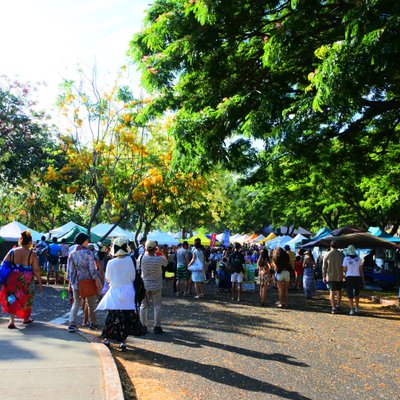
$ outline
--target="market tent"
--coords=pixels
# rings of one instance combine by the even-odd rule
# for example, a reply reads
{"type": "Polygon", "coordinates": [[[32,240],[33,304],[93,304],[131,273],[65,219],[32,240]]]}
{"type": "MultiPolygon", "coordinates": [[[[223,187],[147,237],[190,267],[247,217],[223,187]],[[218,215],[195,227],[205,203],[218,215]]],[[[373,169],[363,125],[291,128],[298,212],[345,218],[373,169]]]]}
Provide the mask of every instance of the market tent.
{"type": "Polygon", "coordinates": [[[247,240],[251,237],[250,236],[249,234],[245,234],[241,236],[234,241],[242,244],[247,241],[249,241],[247,240]]]}
{"type": "Polygon", "coordinates": [[[349,226],[345,226],[332,231],[330,234],[334,236],[338,236],[345,235],[353,233],[360,233],[367,232],[366,229],[360,228],[355,226],[347,225],[349,226]]]}
{"type": "Polygon", "coordinates": [[[264,239],[265,239],[264,235],[261,234],[259,235],[254,239],[250,242],[254,243],[258,243],[262,241],[264,239]]]}
{"type": "MultiPolygon", "coordinates": [[[[134,240],[134,235],[131,233],[118,226],[116,226],[113,230],[107,237],[111,239],[118,237],[124,237],[128,239],[129,240],[134,240]]],[[[111,224],[106,224],[102,223],[95,226],[91,229],[92,232],[97,235],[101,237],[102,237],[107,234],[107,232],[115,225],[111,224]]]]}
{"type": "Polygon", "coordinates": [[[268,242],[267,243],[267,248],[271,250],[272,249],[274,249],[278,247],[282,247],[293,238],[289,237],[291,236],[286,236],[279,236],[274,239],[273,239],[268,242]]]}
{"type": "Polygon", "coordinates": [[[222,242],[224,238],[224,233],[220,233],[222,234],[217,234],[216,238],[218,240],[216,241],[222,242]]]}
{"type": "Polygon", "coordinates": [[[358,232],[337,236],[329,235],[325,237],[315,241],[310,242],[300,247],[312,247],[316,246],[328,248],[332,240],[335,240],[339,248],[344,248],[350,245],[353,245],[357,248],[368,249],[387,248],[400,249],[400,246],[378,237],[374,236],[369,233],[365,232],[358,232]]]}
{"type": "Polygon", "coordinates": [[[241,236],[238,232],[238,234],[236,234],[232,236],[231,235],[229,241],[232,243],[236,241],[238,238],[242,237],[242,234],[241,236]]]}
{"type": "MultiPolygon", "coordinates": [[[[211,245],[210,244],[210,239],[208,238],[203,234],[198,234],[186,240],[190,245],[193,245],[195,240],[195,239],[199,238],[201,240],[201,244],[207,246],[211,245]]],[[[217,241],[216,244],[217,245],[221,244],[217,241]]],[[[179,242],[183,242],[182,238],[179,242]]]]}
{"type": "Polygon", "coordinates": [[[298,234],[300,234],[308,236],[312,236],[312,232],[309,231],[301,227],[298,227],[296,230],[293,225],[288,227],[284,226],[282,226],[278,228],[283,235],[284,232],[297,235],[298,234]]]}
{"type": "Polygon", "coordinates": [[[50,230],[49,233],[51,236],[52,237],[57,237],[57,238],[65,234],[70,231],[76,226],[83,228],[83,227],[79,225],[72,221],[69,221],[69,222],[57,228],[50,230]]]}
{"type": "Polygon", "coordinates": [[[289,245],[292,251],[293,250],[297,247],[295,246],[298,245],[302,243],[302,242],[307,238],[300,234],[297,234],[294,238],[285,243],[285,245],[289,245]]]}
{"type": "Polygon", "coordinates": [[[378,237],[394,243],[400,243],[400,239],[399,237],[395,237],[382,230],[378,227],[371,227],[367,230],[374,236],[376,236],[378,237]]]}
{"type": "MultiPolygon", "coordinates": [[[[60,241],[64,239],[66,240],[66,243],[74,243],[75,237],[78,233],[82,232],[87,234],[87,229],[82,227],[76,226],[75,227],[65,234],[58,238],[59,242],[60,241]]],[[[90,242],[95,243],[100,242],[101,238],[102,237],[95,234],[96,233],[91,232],[90,237],[90,242]]],[[[104,243],[110,243],[110,239],[108,239],[101,241],[104,243]]]]}
{"type": "Polygon", "coordinates": [[[249,237],[248,240],[250,242],[251,242],[259,236],[259,234],[255,233],[249,237]]]}
{"type": "Polygon", "coordinates": [[[34,230],[29,228],[23,224],[16,221],[14,221],[0,228],[0,235],[5,241],[10,242],[18,242],[21,236],[22,232],[27,230],[31,233],[33,241],[41,240],[42,234],[34,230]]]}
{"type": "Polygon", "coordinates": [[[313,238],[313,240],[319,239],[328,235],[331,233],[331,230],[325,226],[320,229],[319,230],[313,238]]]}
{"type": "Polygon", "coordinates": [[[276,234],[272,232],[269,235],[260,241],[261,243],[265,243],[270,241],[276,238],[277,238],[276,234]]]}
{"type": "Polygon", "coordinates": [[[150,240],[157,241],[158,244],[161,245],[175,246],[179,244],[179,240],[172,237],[167,233],[160,231],[156,230],[151,232],[147,235],[147,239],[150,240]]]}
{"type": "Polygon", "coordinates": [[[5,242],[5,238],[4,240],[1,236],[0,239],[0,243],[1,243],[5,242]]]}

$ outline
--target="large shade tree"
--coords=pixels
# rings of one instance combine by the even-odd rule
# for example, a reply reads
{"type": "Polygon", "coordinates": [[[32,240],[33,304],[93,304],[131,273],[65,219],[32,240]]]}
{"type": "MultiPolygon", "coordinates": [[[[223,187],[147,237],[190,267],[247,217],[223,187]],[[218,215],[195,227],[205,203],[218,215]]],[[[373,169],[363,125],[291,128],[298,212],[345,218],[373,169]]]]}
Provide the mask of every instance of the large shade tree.
{"type": "MultiPolygon", "coordinates": [[[[289,190],[292,196],[291,209],[302,199],[301,212],[322,223],[324,219],[306,211],[318,203],[333,222],[340,223],[340,214],[357,223],[399,226],[400,221],[398,172],[399,148],[399,114],[400,102],[398,64],[400,49],[400,5],[396,2],[384,0],[348,1],[339,0],[273,1],[156,0],[149,9],[143,31],[135,36],[131,44],[132,57],[142,68],[143,82],[155,97],[142,115],[141,119],[170,111],[175,112],[175,122],[171,129],[178,142],[179,160],[198,168],[213,164],[216,160],[243,171],[254,163],[258,168],[252,171],[251,181],[269,179],[271,165],[279,163],[283,174],[292,175],[284,167],[292,168],[295,159],[302,174],[302,190],[289,190]],[[264,150],[259,160],[250,152],[249,141],[243,138],[262,139],[264,150]],[[340,178],[351,174],[351,190],[342,189],[340,178]],[[335,188],[344,193],[332,197],[335,188]],[[332,190],[313,190],[315,186],[332,190]]],[[[279,220],[288,210],[282,209],[278,218],[271,210],[271,214],[279,220]]]]}

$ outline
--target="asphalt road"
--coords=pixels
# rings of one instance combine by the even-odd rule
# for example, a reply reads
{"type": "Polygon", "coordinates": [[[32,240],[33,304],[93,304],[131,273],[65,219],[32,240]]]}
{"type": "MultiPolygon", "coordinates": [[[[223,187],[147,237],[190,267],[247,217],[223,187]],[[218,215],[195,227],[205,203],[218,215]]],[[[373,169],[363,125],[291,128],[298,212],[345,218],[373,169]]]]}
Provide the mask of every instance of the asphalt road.
{"type": "MultiPolygon", "coordinates": [[[[361,315],[352,317],[347,314],[332,315],[326,299],[305,302],[301,293],[290,294],[290,308],[282,310],[272,307],[262,308],[257,305],[257,294],[246,293],[242,304],[231,302],[229,294],[216,293],[214,287],[208,286],[206,299],[198,301],[192,298],[174,297],[168,287],[163,298],[163,319],[164,335],[149,334],[142,338],[129,338],[128,345],[129,352],[119,355],[130,375],[140,400],[161,398],[159,393],[165,393],[164,399],[317,399],[339,400],[366,399],[400,399],[400,327],[398,315],[379,311],[364,311],[361,315]]],[[[61,299],[61,287],[44,287],[43,293],[35,297],[33,317],[39,320],[67,323],[65,317],[70,308],[69,302],[61,299]]],[[[276,301],[276,291],[269,291],[269,305],[276,301]]],[[[99,323],[103,321],[105,313],[98,313],[99,323]]]]}

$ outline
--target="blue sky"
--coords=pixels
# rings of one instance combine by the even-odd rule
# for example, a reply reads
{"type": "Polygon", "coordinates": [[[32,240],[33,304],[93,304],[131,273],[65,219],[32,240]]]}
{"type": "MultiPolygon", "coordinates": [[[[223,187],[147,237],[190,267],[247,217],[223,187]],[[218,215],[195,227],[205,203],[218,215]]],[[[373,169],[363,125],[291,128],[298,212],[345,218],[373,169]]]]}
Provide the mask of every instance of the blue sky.
{"type": "MultiPolygon", "coordinates": [[[[129,41],[141,28],[145,12],[152,0],[18,0],[8,1],[2,0],[0,8],[0,38],[1,44],[0,75],[6,75],[13,78],[17,76],[22,81],[45,81],[48,88],[39,90],[40,102],[45,105],[51,105],[54,101],[59,83],[65,78],[72,78],[76,73],[78,64],[89,67],[97,66],[100,78],[105,83],[113,80],[119,67],[126,63],[126,53],[129,41]]],[[[139,79],[137,73],[131,73],[132,85],[137,87],[139,79]]]]}

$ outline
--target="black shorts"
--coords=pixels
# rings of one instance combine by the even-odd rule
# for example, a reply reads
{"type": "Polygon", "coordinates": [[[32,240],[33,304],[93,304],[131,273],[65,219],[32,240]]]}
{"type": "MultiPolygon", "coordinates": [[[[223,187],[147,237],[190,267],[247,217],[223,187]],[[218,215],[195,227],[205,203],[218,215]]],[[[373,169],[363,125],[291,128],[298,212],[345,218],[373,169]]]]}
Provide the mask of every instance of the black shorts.
{"type": "Polygon", "coordinates": [[[327,284],[328,289],[331,291],[339,291],[343,289],[343,282],[341,281],[328,281],[327,284]]]}
{"type": "Polygon", "coordinates": [[[363,286],[363,284],[361,276],[348,276],[350,277],[346,277],[346,286],[348,298],[353,299],[351,298],[358,297],[359,297],[360,291],[360,290],[363,286]]]}
{"type": "Polygon", "coordinates": [[[61,265],[65,265],[67,264],[68,256],[64,257],[60,257],[59,262],[61,265]]]}

